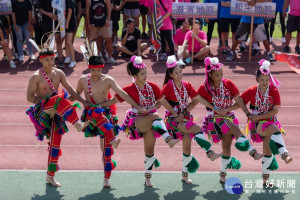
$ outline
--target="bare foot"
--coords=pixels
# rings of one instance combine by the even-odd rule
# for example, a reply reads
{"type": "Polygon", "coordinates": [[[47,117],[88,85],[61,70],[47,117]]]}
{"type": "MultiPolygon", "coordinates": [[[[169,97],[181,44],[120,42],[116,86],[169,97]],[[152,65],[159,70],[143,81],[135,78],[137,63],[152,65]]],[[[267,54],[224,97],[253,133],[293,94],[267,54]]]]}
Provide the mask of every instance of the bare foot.
{"type": "Polygon", "coordinates": [[[225,176],[220,176],[219,182],[223,184],[225,184],[226,180],[225,176]]]}
{"type": "Polygon", "coordinates": [[[187,184],[192,184],[192,180],[190,179],[186,176],[187,177],[182,177],[182,181],[186,183],[187,184]]]}
{"type": "Polygon", "coordinates": [[[114,148],[118,148],[119,145],[121,141],[120,139],[116,140],[116,139],[112,141],[111,144],[114,148]]]}
{"type": "Polygon", "coordinates": [[[104,178],[103,187],[106,188],[110,188],[111,186],[109,183],[109,179],[104,178]]]}
{"type": "Polygon", "coordinates": [[[151,178],[145,178],[145,185],[148,187],[152,187],[153,185],[150,179],[151,178]]]}
{"type": "Polygon", "coordinates": [[[284,160],[286,164],[288,164],[293,161],[293,157],[292,159],[288,154],[283,160],[284,160]]]}
{"type": "Polygon", "coordinates": [[[89,125],[90,121],[85,121],[87,122],[78,122],[74,125],[78,132],[80,132],[89,125]]]}
{"type": "Polygon", "coordinates": [[[217,159],[221,156],[221,152],[220,154],[214,153],[213,153],[210,158],[211,161],[213,161],[217,159]]]}
{"type": "Polygon", "coordinates": [[[49,183],[55,187],[59,187],[62,185],[53,178],[55,177],[47,176],[46,181],[48,183],[49,183]]]}
{"type": "Polygon", "coordinates": [[[175,144],[179,142],[181,140],[177,139],[170,139],[168,143],[169,147],[172,148],[176,145],[175,144]]]}

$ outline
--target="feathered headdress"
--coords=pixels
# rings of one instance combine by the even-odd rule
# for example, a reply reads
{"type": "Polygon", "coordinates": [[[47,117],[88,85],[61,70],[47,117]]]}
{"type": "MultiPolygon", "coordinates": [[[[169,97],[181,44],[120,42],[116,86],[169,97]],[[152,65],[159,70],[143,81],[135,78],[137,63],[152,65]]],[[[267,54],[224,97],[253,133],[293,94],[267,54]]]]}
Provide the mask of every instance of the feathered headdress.
{"type": "Polygon", "coordinates": [[[89,58],[91,58],[93,56],[98,56],[98,52],[97,43],[95,41],[91,43],[91,44],[90,46],[89,41],[87,37],[86,40],[86,48],[84,45],[80,45],[80,48],[85,60],[87,61],[89,69],[90,68],[103,68],[104,66],[104,64],[100,65],[90,65],[89,62],[89,58]]]}
{"type": "MultiPolygon", "coordinates": [[[[43,35],[41,39],[41,45],[42,49],[39,48],[39,47],[34,40],[30,39],[29,40],[38,52],[41,53],[41,50],[45,48],[47,48],[51,49],[55,52],[54,48],[55,40],[55,34],[57,33],[61,23],[62,23],[63,19],[63,17],[58,23],[58,24],[54,30],[55,31],[48,32],[43,35]],[[51,33],[49,37],[48,38],[44,44],[43,41],[43,40],[46,35],[48,34],[51,33]]],[[[45,56],[40,56],[40,58],[47,57],[45,56]]],[[[53,56],[55,56],[54,54],[53,56]]]]}

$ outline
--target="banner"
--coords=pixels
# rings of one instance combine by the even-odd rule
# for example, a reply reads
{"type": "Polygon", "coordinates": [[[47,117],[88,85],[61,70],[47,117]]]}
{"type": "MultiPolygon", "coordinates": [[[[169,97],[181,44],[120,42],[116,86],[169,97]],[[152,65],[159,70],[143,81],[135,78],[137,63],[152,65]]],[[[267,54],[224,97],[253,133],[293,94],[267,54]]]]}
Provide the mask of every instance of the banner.
{"type": "Polygon", "coordinates": [[[276,3],[270,3],[272,2],[264,3],[257,3],[253,6],[248,5],[248,3],[246,2],[241,1],[237,0],[232,0],[231,3],[231,14],[234,15],[250,16],[261,17],[266,17],[273,18],[275,17],[276,7],[276,3]]]}
{"type": "Polygon", "coordinates": [[[218,10],[218,4],[216,3],[173,3],[172,6],[172,17],[175,18],[217,18],[218,10]]]}
{"type": "Polygon", "coordinates": [[[274,52],[275,58],[277,61],[284,62],[288,63],[288,64],[292,70],[299,74],[300,74],[300,55],[296,54],[290,54],[278,52],[274,52]]]}
{"type": "Polygon", "coordinates": [[[8,15],[12,14],[12,11],[11,0],[0,0],[0,15],[4,15],[8,14],[8,15]]]}
{"type": "Polygon", "coordinates": [[[66,8],[65,1],[63,0],[52,0],[52,6],[55,10],[56,8],[58,20],[59,22],[62,18],[63,20],[60,26],[60,34],[61,38],[65,37],[66,34],[65,29],[65,23],[66,15],[65,17],[66,12],[66,8]]]}
{"type": "Polygon", "coordinates": [[[161,48],[161,43],[160,30],[158,30],[162,27],[163,23],[162,17],[161,10],[159,2],[159,0],[154,0],[153,3],[152,21],[153,22],[152,35],[152,39],[151,41],[156,51],[157,56],[161,48]]]}

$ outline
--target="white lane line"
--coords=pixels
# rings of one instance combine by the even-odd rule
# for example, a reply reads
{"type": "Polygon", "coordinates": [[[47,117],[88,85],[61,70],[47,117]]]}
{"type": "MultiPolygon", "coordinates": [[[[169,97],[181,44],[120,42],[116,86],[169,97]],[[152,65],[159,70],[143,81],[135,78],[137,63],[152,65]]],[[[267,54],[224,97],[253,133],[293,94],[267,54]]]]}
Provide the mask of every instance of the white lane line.
{"type": "MultiPolygon", "coordinates": [[[[45,172],[45,170],[40,170],[22,169],[0,169],[0,172],[23,172],[28,173],[45,172]]],[[[103,174],[103,170],[60,170],[59,173],[95,173],[102,172],[103,174]]],[[[113,173],[145,173],[145,171],[134,170],[134,171],[123,170],[119,170],[115,169],[113,173]]],[[[235,171],[231,173],[234,174],[234,173],[238,174],[255,174],[262,173],[259,171],[235,171]]],[[[166,173],[176,174],[180,174],[183,172],[175,171],[162,171],[156,170],[151,173],[163,173],[168,174],[166,173]]],[[[299,174],[300,172],[300,171],[289,171],[285,172],[272,172],[272,174],[299,174]]],[[[196,174],[206,174],[210,173],[215,174],[219,174],[219,171],[198,171],[200,172],[196,172],[196,174]]]]}
{"type": "MultiPolygon", "coordinates": [[[[32,145],[12,144],[0,144],[0,147],[48,147],[48,145],[42,145],[38,144],[32,145]]],[[[95,148],[99,148],[99,145],[61,145],[61,147],[68,148],[76,147],[85,148],[90,147],[95,148]]],[[[117,148],[144,148],[144,146],[140,145],[121,145],[117,148]]],[[[300,146],[290,146],[289,144],[288,149],[300,149],[300,146]]],[[[165,146],[155,145],[155,148],[169,148],[169,146],[165,146]]],[[[172,148],[182,148],[181,144],[176,146],[172,148]]],[[[222,148],[221,146],[217,146],[213,145],[212,147],[217,148],[222,148]]],[[[255,148],[261,147],[263,146],[257,145],[255,146],[251,146],[255,148]]],[[[191,146],[195,148],[200,147],[197,145],[193,145],[191,146]]]]}

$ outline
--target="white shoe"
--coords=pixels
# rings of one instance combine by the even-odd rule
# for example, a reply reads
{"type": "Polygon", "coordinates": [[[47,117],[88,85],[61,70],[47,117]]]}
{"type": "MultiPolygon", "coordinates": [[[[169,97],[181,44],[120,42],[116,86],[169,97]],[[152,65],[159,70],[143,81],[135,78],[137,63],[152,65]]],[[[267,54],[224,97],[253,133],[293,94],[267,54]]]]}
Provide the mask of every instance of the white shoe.
{"type": "Polygon", "coordinates": [[[154,51],[155,50],[153,45],[151,45],[149,49],[149,51],[154,51]]]}
{"type": "Polygon", "coordinates": [[[10,68],[14,69],[15,67],[16,69],[16,66],[14,62],[12,61],[10,61],[10,68]]]}
{"type": "Polygon", "coordinates": [[[76,62],[75,61],[71,61],[69,67],[70,68],[74,68],[76,66],[76,62]]]}
{"type": "Polygon", "coordinates": [[[108,57],[108,52],[105,53],[105,58],[108,59],[109,55],[108,57]]]}
{"type": "Polygon", "coordinates": [[[107,59],[107,63],[116,64],[117,63],[115,59],[112,57],[111,57],[107,59]]]}
{"type": "Polygon", "coordinates": [[[20,62],[23,62],[24,60],[24,56],[20,56],[19,59],[20,62]]]}
{"type": "Polygon", "coordinates": [[[159,59],[161,61],[167,60],[167,56],[166,53],[162,53],[162,54],[159,59]]]}
{"type": "Polygon", "coordinates": [[[286,43],[286,38],[284,37],[282,37],[282,43],[286,43]]]}
{"type": "Polygon", "coordinates": [[[34,55],[30,55],[30,60],[33,60],[31,61],[36,60],[35,56],[34,55]]]}
{"type": "Polygon", "coordinates": [[[71,58],[70,57],[66,57],[64,61],[65,65],[66,64],[71,62],[71,58]]]}
{"type": "Polygon", "coordinates": [[[186,65],[181,58],[179,61],[178,59],[178,65],[185,66],[186,65]]]}

